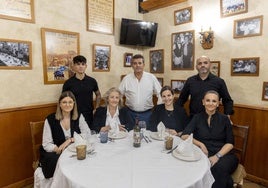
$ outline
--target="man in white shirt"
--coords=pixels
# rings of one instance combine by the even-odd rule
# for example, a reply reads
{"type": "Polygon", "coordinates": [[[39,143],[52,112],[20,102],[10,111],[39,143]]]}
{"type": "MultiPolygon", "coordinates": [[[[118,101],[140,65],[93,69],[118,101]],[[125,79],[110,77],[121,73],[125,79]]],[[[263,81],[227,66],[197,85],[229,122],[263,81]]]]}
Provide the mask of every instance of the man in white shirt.
{"type": "Polygon", "coordinates": [[[143,55],[137,54],[132,57],[131,65],[134,71],[134,72],[129,74],[124,77],[120,84],[119,89],[126,98],[126,104],[134,121],[137,119],[140,121],[144,121],[148,124],[151,114],[151,110],[154,106],[153,101],[153,93],[158,97],[158,104],[162,102],[160,95],[161,86],[159,82],[156,77],[152,74],[144,71],[145,64],[143,55]]]}

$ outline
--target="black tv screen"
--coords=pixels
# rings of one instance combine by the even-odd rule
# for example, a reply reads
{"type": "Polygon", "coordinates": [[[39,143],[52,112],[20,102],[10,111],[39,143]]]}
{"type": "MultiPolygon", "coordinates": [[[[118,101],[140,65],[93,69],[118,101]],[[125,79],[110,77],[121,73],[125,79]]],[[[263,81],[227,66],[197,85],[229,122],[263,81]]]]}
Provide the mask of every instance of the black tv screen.
{"type": "Polygon", "coordinates": [[[153,22],[149,22],[138,20],[137,20],[122,18],[121,25],[120,40],[120,44],[127,45],[146,46],[150,47],[154,47],[157,33],[158,24],[153,22]]]}

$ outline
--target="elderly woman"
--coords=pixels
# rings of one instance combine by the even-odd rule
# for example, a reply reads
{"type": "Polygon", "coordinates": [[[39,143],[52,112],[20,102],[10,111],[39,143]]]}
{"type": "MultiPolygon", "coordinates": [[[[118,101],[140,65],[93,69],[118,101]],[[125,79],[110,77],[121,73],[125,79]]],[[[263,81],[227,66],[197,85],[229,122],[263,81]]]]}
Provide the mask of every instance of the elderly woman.
{"type": "Polygon", "coordinates": [[[234,153],[232,152],[234,141],[231,122],[227,116],[218,112],[217,108],[219,104],[219,94],[215,91],[211,90],[206,92],[203,98],[202,102],[205,108],[205,111],[195,115],[191,121],[187,126],[183,132],[182,138],[186,139],[192,132],[194,137],[193,143],[199,147],[208,157],[211,164],[211,172],[214,177],[215,181],[212,187],[215,188],[233,188],[233,181],[231,175],[236,169],[238,164],[238,160],[234,153]]]}
{"type": "Polygon", "coordinates": [[[75,97],[71,91],[66,91],[61,94],[58,101],[56,113],[52,113],[46,118],[43,131],[43,136],[42,145],[40,149],[40,164],[45,178],[49,178],[53,176],[58,159],[63,150],[67,148],[69,144],[70,144],[74,141],[73,137],[74,131],[78,133],[84,133],[91,132],[82,114],[80,115],[78,114],[75,97]]]}
{"type": "Polygon", "coordinates": [[[122,95],[120,91],[116,88],[112,87],[104,94],[104,98],[106,106],[97,108],[93,119],[93,129],[97,131],[97,132],[102,131],[109,131],[114,125],[119,126],[119,130],[122,131],[128,131],[133,129],[134,123],[129,113],[127,108],[123,107],[122,106],[122,95]]]}
{"type": "Polygon", "coordinates": [[[149,122],[148,129],[154,132],[157,131],[157,125],[162,121],[166,127],[167,128],[169,129],[170,134],[175,135],[180,135],[183,130],[187,124],[188,122],[188,117],[183,107],[178,106],[174,104],[174,92],[170,86],[165,86],[161,89],[160,93],[162,100],[164,104],[160,104],[158,105],[154,108],[149,122]]]}

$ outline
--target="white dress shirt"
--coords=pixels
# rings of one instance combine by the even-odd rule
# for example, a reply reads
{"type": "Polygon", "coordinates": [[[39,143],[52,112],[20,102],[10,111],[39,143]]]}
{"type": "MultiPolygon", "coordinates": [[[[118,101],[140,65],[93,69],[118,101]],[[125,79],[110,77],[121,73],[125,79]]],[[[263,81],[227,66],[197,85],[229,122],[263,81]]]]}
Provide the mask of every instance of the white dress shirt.
{"type": "Polygon", "coordinates": [[[131,73],[125,76],[120,84],[119,89],[126,98],[126,104],[130,109],[135,111],[142,112],[150,109],[154,107],[153,100],[153,94],[156,94],[158,98],[158,102],[156,103],[160,104],[162,101],[160,96],[161,86],[159,82],[156,77],[152,74],[147,72],[143,72],[143,74],[140,80],[138,80],[134,74],[135,73],[131,73]]]}
{"type": "MultiPolygon", "coordinates": [[[[53,152],[53,151],[56,146],[53,141],[52,134],[48,120],[46,118],[44,125],[43,134],[42,145],[45,151],[48,152],[53,152]]],[[[85,134],[89,132],[90,132],[90,130],[87,123],[86,122],[84,117],[81,113],[79,120],[79,126],[81,133],[81,134],[85,134]]],[[[71,137],[71,133],[70,129],[68,130],[66,130],[62,127],[64,134],[66,138],[70,138],[71,137]]]]}

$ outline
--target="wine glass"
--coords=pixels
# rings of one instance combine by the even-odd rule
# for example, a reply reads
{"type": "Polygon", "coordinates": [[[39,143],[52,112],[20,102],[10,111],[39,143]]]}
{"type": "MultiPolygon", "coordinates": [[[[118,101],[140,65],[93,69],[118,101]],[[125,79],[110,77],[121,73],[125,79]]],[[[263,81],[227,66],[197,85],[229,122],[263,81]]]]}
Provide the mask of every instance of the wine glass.
{"type": "Polygon", "coordinates": [[[92,130],[91,130],[87,137],[88,145],[90,148],[90,150],[94,150],[95,149],[95,145],[97,141],[98,137],[97,139],[97,135],[96,131],[92,130]]]}
{"type": "Polygon", "coordinates": [[[139,124],[141,136],[142,139],[145,135],[146,129],[146,122],[144,121],[139,121],[138,126],[139,124]]]}

